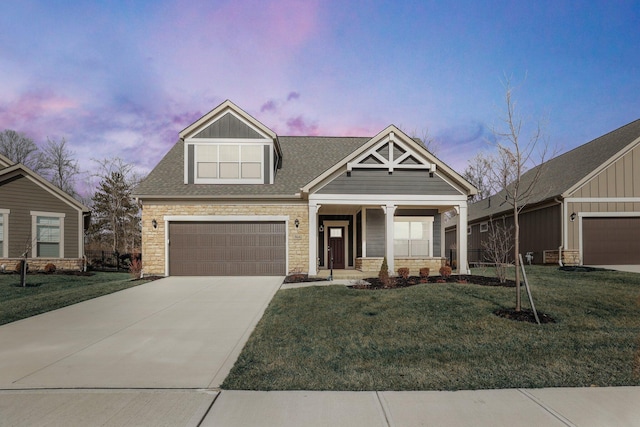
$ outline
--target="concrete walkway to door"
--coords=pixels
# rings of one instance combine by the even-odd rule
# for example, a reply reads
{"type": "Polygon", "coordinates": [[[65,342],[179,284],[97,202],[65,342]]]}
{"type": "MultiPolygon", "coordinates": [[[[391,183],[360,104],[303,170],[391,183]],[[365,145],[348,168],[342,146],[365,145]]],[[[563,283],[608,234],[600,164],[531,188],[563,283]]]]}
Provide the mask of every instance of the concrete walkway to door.
{"type": "Polygon", "coordinates": [[[0,389],[69,388],[145,388],[206,389],[217,388],[227,375],[258,320],[282,282],[282,277],[221,278],[209,277],[169,277],[61,309],[5,325],[0,328],[0,389]]]}

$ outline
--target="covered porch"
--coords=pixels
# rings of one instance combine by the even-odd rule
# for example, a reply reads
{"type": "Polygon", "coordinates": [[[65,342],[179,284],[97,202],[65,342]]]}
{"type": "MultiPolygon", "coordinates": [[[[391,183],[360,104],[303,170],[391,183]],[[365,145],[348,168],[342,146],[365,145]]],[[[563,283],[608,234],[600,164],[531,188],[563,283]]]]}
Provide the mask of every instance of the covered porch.
{"type": "MultiPolygon", "coordinates": [[[[359,204],[355,204],[353,200],[309,200],[309,275],[319,276],[328,275],[331,269],[348,278],[359,278],[361,271],[368,277],[377,275],[386,256],[390,275],[396,275],[399,268],[408,268],[411,275],[419,276],[419,270],[425,267],[429,268],[432,274],[439,274],[439,269],[447,262],[446,253],[443,214],[452,208],[461,213],[466,213],[466,198],[462,197],[453,204],[450,196],[445,200],[364,200],[359,204]]],[[[466,252],[462,257],[458,273],[467,273],[466,252]]],[[[457,237],[459,247],[466,247],[466,233],[457,237]]],[[[458,229],[466,230],[466,215],[458,215],[459,221],[463,222],[458,229]]]]}

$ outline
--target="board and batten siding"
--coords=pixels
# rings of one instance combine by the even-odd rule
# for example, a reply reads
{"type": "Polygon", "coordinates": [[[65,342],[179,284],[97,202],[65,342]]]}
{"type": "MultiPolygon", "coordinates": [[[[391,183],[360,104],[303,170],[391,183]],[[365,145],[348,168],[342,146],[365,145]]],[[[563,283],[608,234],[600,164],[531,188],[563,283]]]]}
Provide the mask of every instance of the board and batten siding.
{"type": "Polygon", "coordinates": [[[194,138],[226,138],[263,139],[263,137],[253,129],[230,113],[227,113],[214,122],[200,131],[194,138]]]}
{"type": "Polygon", "coordinates": [[[381,194],[404,195],[460,195],[460,192],[436,174],[431,178],[428,171],[420,170],[394,170],[391,174],[386,170],[379,170],[375,169],[353,170],[350,174],[344,173],[316,192],[320,194],[381,194]]]}
{"type": "Polygon", "coordinates": [[[79,258],[83,255],[79,253],[79,211],[22,175],[18,174],[12,178],[5,180],[0,186],[0,208],[10,209],[8,233],[8,257],[20,257],[25,250],[26,242],[31,241],[32,225],[31,211],[58,213],[64,213],[64,258],[79,258]]]}
{"type": "MultiPolygon", "coordinates": [[[[610,165],[570,195],[571,198],[606,197],[640,197],[640,145],[632,149],[622,157],[610,165]]],[[[611,206],[606,209],[620,210],[611,206]]]]}
{"type": "Polygon", "coordinates": [[[366,208],[366,257],[385,257],[385,215],[382,209],[378,209],[366,208]]]}

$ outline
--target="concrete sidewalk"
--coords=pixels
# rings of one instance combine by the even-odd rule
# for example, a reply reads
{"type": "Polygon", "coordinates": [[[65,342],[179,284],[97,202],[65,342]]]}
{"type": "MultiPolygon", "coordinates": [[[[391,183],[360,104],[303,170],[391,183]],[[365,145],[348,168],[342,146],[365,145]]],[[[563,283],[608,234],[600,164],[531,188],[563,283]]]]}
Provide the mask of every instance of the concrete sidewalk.
{"type": "Polygon", "coordinates": [[[604,388],[515,389],[444,392],[433,391],[417,392],[342,392],[286,391],[271,392],[192,390],[54,390],[0,391],[0,426],[223,426],[227,427],[314,426],[350,427],[473,426],[509,427],[514,426],[577,426],[581,427],[640,426],[640,387],[609,387],[604,388]]]}

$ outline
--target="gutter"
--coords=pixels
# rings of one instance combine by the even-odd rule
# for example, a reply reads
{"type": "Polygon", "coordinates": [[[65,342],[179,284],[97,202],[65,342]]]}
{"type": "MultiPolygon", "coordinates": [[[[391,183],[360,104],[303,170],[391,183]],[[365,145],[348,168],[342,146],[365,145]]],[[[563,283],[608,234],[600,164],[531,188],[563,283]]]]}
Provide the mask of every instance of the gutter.
{"type": "Polygon", "coordinates": [[[557,198],[554,198],[554,201],[559,204],[560,204],[561,208],[561,231],[560,238],[561,240],[560,245],[558,248],[559,258],[558,263],[561,267],[563,266],[562,259],[562,252],[564,248],[564,241],[565,219],[565,213],[566,207],[565,203],[557,198]]]}

